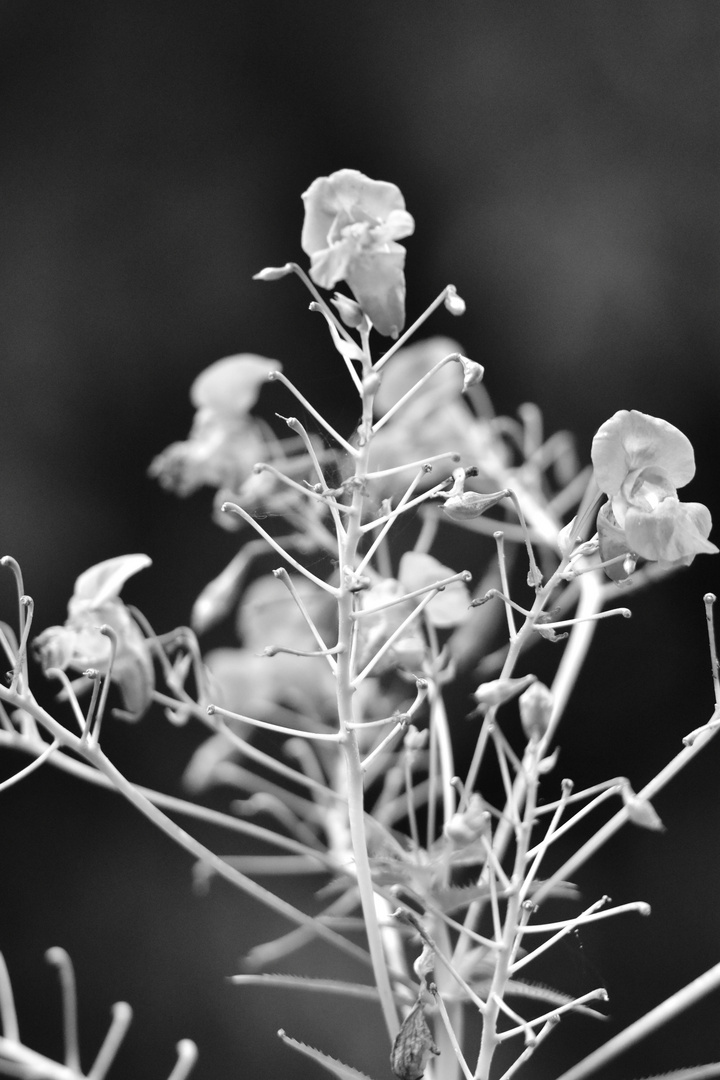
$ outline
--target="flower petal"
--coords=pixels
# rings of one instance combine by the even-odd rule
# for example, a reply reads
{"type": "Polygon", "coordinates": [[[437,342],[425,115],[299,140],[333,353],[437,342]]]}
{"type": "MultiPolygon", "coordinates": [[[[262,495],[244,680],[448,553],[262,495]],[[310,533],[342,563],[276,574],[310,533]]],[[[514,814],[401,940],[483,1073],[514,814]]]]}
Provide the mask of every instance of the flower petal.
{"type": "Polygon", "coordinates": [[[632,552],[650,560],[674,564],[689,565],[698,553],[714,554],[719,549],[707,539],[712,526],[710,511],[701,503],[683,503],[673,496],[663,500],[651,514],[631,507],[626,514],[625,533],[632,552]]]}
{"type": "MultiPolygon", "coordinates": [[[[338,215],[342,215],[346,222],[374,220],[378,222],[386,221],[393,211],[405,211],[404,199],[398,187],[391,183],[372,180],[357,170],[345,169],[334,172],[330,176],[317,178],[302,196],[305,207],[305,216],[300,244],[307,255],[311,255],[328,246],[331,231],[338,215]]],[[[401,235],[410,235],[407,231],[401,235]]]]}
{"type": "Polygon", "coordinates": [[[405,325],[405,302],[406,290],[404,274],[405,250],[399,245],[392,244],[390,251],[364,253],[353,259],[348,267],[345,279],[362,309],[380,334],[396,338],[405,325]]]}
{"type": "Polygon", "coordinates": [[[142,569],[151,565],[152,561],[149,556],[142,554],[135,554],[111,558],[91,567],[79,576],[75,582],[74,591],[69,606],[71,616],[74,609],[91,607],[96,608],[117,597],[126,581],[142,569]]]}
{"type": "Polygon", "coordinates": [[[271,371],[281,371],[281,364],[277,361],[253,354],[245,353],[225,357],[213,363],[198,375],[190,389],[190,400],[197,409],[209,409],[218,414],[245,415],[256,402],[261,388],[271,371]]]}
{"type": "Polygon", "coordinates": [[[674,426],[663,420],[637,411],[620,410],[600,427],[593,440],[592,459],[596,480],[601,490],[611,496],[619,492],[629,473],[652,466],[664,471],[670,482],[677,488],[685,486],[695,474],[694,452],[689,439],[674,426]]]}

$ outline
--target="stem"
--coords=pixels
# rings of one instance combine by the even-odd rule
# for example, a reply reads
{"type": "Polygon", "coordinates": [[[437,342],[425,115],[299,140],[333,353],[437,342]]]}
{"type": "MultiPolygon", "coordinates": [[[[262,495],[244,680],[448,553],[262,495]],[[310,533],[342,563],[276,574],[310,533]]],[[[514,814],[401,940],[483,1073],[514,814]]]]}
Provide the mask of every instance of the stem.
{"type": "Polygon", "coordinates": [[[562,1075],[558,1080],[584,1080],[603,1066],[674,1018],[680,1013],[716,989],[720,986],[720,963],[718,963],[639,1019],[562,1075]]]}
{"type": "MultiPolygon", "coordinates": [[[[354,594],[349,587],[349,579],[356,569],[361,532],[361,522],[364,499],[361,478],[367,470],[370,446],[373,394],[371,389],[363,389],[362,417],[359,429],[359,447],[355,461],[355,476],[359,482],[354,487],[347,527],[339,552],[341,581],[338,599],[338,649],[336,679],[339,729],[345,758],[348,806],[348,820],[359,893],[373,970],[389,1038],[393,1041],[400,1027],[389,975],[377,913],[375,896],[369,859],[364,817],[364,775],[355,726],[360,718],[356,716],[355,679],[352,662],[355,625],[353,617],[354,594]]],[[[371,360],[367,353],[368,368],[371,360]]]]}

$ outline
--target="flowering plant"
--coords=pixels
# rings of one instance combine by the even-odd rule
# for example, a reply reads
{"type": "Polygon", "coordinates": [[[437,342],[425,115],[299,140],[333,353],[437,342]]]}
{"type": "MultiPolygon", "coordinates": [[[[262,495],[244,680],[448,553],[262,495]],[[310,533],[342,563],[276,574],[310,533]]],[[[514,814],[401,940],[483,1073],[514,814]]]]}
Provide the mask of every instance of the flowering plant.
{"type": "MultiPolygon", "coordinates": [[[[707,508],[676,498],[696,471],[692,446],[673,425],[637,412],[621,411],[601,426],[592,445],[592,468],[582,468],[567,433],[544,437],[539,409],[525,405],[516,418],[496,416],[483,383],[484,368],[444,335],[408,345],[411,335],[443,304],[450,316],[462,315],[464,303],[448,285],[406,334],[402,239],[414,229],[399,189],[346,169],[314,182],[306,193],[302,248],[311,256],[310,279],[296,263],[259,272],[258,279],[273,282],[295,272],[309,287],[360,404],[358,424],[347,437],[307,399],[274,361],[246,353],[221,359],[196,378],[190,394],[197,413],[189,439],[163,450],[150,467],[163,486],[184,495],[203,485],[215,488],[215,518],[239,533],[239,552],[194,602],[192,627],[157,635],[143,615],[119,599],[127,579],[151,563],[146,555],[112,557],[78,576],[64,625],[47,628],[33,640],[46,676],[59,683],[69,725],[42,707],[31,688],[32,605],[15,558],[1,560],[15,576],[19,601],[18,634],[5,625],[0,641],[11,669],[8,686],[0,686],[0,744],[33,757],[4,787],[46,762],[118,792],[194,859],[198,882],[218,877],[288,921],[292,930],[253,947],[233,984],[284,988],[371,1002],[395,1080],[504,1080],[527,1075],[564,1016],[600,1017],[608,994],[601,985],[575,996],[564,985],[561,964],[553,987],[532,977],[537,962],[578,929],[611,917],[649,913],[642,900],[613,906],[606,895],[580,906],[575,874],[627,822],[655,831],[663,826],[650,800],[712,740],[720,723],[720,685],[709,594],[705,597],[716,704],[712,717],[687,735],[679,753],[637,793],[626,777],[599,778],[584,790],[556,777],[555,735],[598,625],[631,611],[615,605],[617,577],[639,588],[654,576],[687,565],[697,554],[714,554],[707,508]],[[184,785],[196,798],[222,783],[241,795],[223,812],[136,785],[110,761],[99,741],[115,683],[126,718],[156,707],[173,723],[194,722],[206,735],[185,767],[184,785]],[[318,940],[361,965],[359,981],[318,978],[278,971],[298,950],[318,940]],[[177,813],[261,844],[263,853],[222,855],[176,823],[177,813]],[[281,432],[251,413],[265,382],[311,417],[322,439],[295,416],[278,415],[281,432]],[[203,654],[196,637],[234,613],[238,643],[203,654]],[[318,882],[319,911],[307,912],[282,887],[292,877],[318,882]],[[547,685],[537,677],[533,657],[563,641],[554,675],[547,685]],[[615,809],[588,839],[578,826],[614,804],[615,809]],[[343,281],[353,293],[327,303],[317,291],[343,281]],[[469,756],[457,750],[466,715],[474,735],[469,756]],[[268,553],[280,562],[268,575],[259,560],[268,553]],[[377,351],[372,328],[395,343],[377,351]],[[599,491],[608,496],[591,537],[599,491]],[[272,890],[257,879],[278,878],[272,890]]],[[[8,975],[0,962],[1,1074],[81,1080],[70,957],[56,948],[49,957],[63,972],[67,1051],[62,1065],[26,1046],[19,1037],[8,975]]],[[[556,1078],[583,1080],[720,983],[718,964],[660,1006],[556,1078]]],[[[280,1031],[284,1043],[342,1080],[363,1080],[365,1073],[280,1031]]],[[[105,1044],[87,1076],[104,1080],[129,1022],[128,1008],[118,1006],[105,1044]]],[[[196,1049],[184,1040],[170,1080],[184,1080],[194,1065],[196,1049]]],[[[720,1076],[718,1062],[676,1074],[686,1080],[720,1076]]]]}

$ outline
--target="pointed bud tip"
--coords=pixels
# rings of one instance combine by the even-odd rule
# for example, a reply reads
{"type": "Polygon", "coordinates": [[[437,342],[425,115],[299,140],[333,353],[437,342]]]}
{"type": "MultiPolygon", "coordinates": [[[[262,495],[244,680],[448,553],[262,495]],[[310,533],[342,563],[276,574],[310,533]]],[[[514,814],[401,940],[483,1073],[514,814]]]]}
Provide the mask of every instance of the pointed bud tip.
{"type": "Polygon", "coordinates": [[[266,282],[275,281],[293,272],[293,265],[289,263],[281,267],[267,267],[253,275],[253,280],[266,282]]]}

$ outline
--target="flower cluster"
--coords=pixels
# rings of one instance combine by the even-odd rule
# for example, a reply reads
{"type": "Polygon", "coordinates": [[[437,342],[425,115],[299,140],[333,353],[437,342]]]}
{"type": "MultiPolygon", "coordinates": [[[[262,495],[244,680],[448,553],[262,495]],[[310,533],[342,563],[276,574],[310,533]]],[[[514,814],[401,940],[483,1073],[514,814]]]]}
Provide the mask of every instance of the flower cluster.
{"type": "MultiPolygon", "coordinates": [[[[708,540],[712,524],[710,512],[703,504],[680,502],[676,490],[688,484],[695,474],[694,452],[689,439],[670,423],[637,411],[620,410],[600,427],[592,443],[592,459],[595,478],[600,489],[609,498],[599,512],[597,523],[601,557],[606,561],[624,555],[656,562],[662,566],[689,565],[697,554],[717,554],[718,548],[708,540]]],[[[609,567],[614,577],[628,577],[624,562],[622,571],[609,567]]]]}

